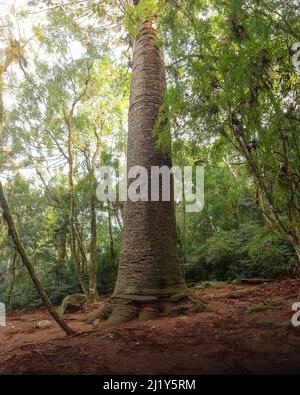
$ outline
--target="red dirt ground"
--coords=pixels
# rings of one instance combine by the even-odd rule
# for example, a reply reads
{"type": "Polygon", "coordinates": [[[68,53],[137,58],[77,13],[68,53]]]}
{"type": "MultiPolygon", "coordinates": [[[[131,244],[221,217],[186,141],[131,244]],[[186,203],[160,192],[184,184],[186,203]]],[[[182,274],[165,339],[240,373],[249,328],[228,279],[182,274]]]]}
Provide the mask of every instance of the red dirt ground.
{"type": "Polygon", "coordinates": [[[0,328],[0,374],[192,374],[300,374],[300,327],[294,328],[289,324],[293,313],[291,309],[292,304],[297,301],[300,287],[300,279],[280,281],[257,286],[218,283],[206,289],[193,288],[193,294],[207,301],[207,311],[187,317],[163,318],[142,323],[135,321],[113,329],[104,327],[103,323],[99,323],[97,327],[87,325],[82,321],[88,313],[99,306],[87,306],[79,313],[67,315],[69,325],[82,334],[67,339],[54,322],[50,329],[36,329],[36,323],[49,318],[45,309],[30,311],[13,311],[8,313],[7,326],[0,328]]]}

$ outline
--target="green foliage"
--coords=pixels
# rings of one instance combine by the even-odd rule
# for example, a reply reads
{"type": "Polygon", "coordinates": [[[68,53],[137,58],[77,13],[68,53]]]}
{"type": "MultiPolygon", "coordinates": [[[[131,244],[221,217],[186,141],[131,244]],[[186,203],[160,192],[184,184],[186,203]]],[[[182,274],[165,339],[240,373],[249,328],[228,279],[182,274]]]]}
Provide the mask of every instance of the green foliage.
{"type": "Polygon", "coordinates": [[[186,267],[187,278],[191,280],[203,280],[207,279],[212,280],[232,280],[247,277],[253,277],[276,278],[282,276],[290,276],[299,275],[298,268],[298,263],[293,251],[292,245],[283,237],[275,234],[261,226],[252,224],[246,224],[235,230],[227,231],[219,231],[205,241],[198,250],[196,257],[192,256],[186,267]],[[198,276],[194,274],[196,269],[198,276]]]}
{"type": "Polygon", "coordinates": [[[117,272],[117,267],[116,265],[112,265],[111,258],[108,251],[106,251],[106,253],[101,256],[101,261],[98,267],[98,287],[100,294],[110,294],[113,292],[116,280],[117,272]]]}
{"type": "MultiPolygon", "coordinates": [[[[11,69],[0,90],[12,88],[5,97],[11,96],[14,105],[5,109],[4,129],[1,133],[1,167],[9,170],[5,189],[20,236],[48,295],[57,306],[67,294],[81,292],[70,253],[70,189],[68,172],[71,152],[74,162],[74,186],[75,220],[85,257],[80,254],[80,269],[84,278],[88,280],[91,237],[91,202],[95,194],[95,168],[104,165],[117,167],[125,152],[130,73],[127,65],[132,42],[145,20],[158,21],[159,38],[156,43],[164,49],[167,66],[168,94],[157,121],[159,135],[154,128],[158,148],[172,154],[174,165],[205,165],[205,207],[201,213],[185,213],[185,202],[177,204],[178,250],[186,278],[191,281],[203,281],[201,288],[211,287],[213,280],[229,280],[255,276],[274,278],[282,276],[299,276],[299,260],[295,253],[295,246],[300,245],[299,180],[300,156],[299,111],[300,81],[292,61],[292,46],[300,38],[300,21],[294,1],[278,0],[186,0],[141,0],[137,6],[125,6],[108,1],[71,2],[62,6],[59,0],[30,1],[33,10],[50,7],[44,22],[32,28],[35,39],[32,54],[26,47],[17,53],[26,75],[21,77],[11,69]],[[67,120],[73,105],[70,139],[67,120]]],[[[100,294],[112,292],[116,280],[122,225],[122,204],[106,205],[96,201],[98,290],[100,294]],[[111,228],[107,222],[110,214],[111,228]]],[[[27,272],[15,253],[4,224],[0,221],[0,300],[7,303],[14,277],[12,308],[36,307],[41,305],[27,272]]],[[[22,18],[29,18],[30,12],[24,10],[22,18]]]]}
{"type": "Polygon", "coordinates": [[[172,115],[174,130],[180,124],[180,134],[197,146],[205,146],[219,136],[230,143],[231,150],[228,157],[237,157],[246,163],[249,174],[252,178],[260,208],[270,223],[291,239],[296,248],[300,241],[299,178],[299,98],[300,80],[292,63],[291,48],[300,36],[300,25],[294,2],[278,1],[247,1],[243,0],[211,1],[200,0],[182,2],[170,1],[160,20],[164,46],[170,60],[169,73],[170,86],[168,104],[172,115]]]}
{"type": "Polygon", "coordinates": [[[227,142],[221,138],[212,143],[209,148],[204,149],[194,148],[205,165],[205,205],[202,213],[183,214],[180,205],[177,210],[177,220],[180,230],[179,234],[181,242],[179,249],[187,279],[191,281],[208,280],[231,280],[245,277],[260,276],[270,278],[275,278],[281,276],[299,276],[299,263],[290,241],[285,237],[266,224],[258,208],[252,182],[247,173],[247,169],[244,162],[233,162],[228,155],[230,148],[227,142]],[[183,239],[185,246],[181,245],[183,239]]]}
{"type": "Polygon", "coordinates": [[[138,6],[133,5],[126,8],[125,13],[124,23],[125,27],[131,36],[135,37],[137,36],[145,20],[149,20],[151,21],[158,17],[160,7],[159,6],[160,1],[154,0],[140,0],[138,6]]]}

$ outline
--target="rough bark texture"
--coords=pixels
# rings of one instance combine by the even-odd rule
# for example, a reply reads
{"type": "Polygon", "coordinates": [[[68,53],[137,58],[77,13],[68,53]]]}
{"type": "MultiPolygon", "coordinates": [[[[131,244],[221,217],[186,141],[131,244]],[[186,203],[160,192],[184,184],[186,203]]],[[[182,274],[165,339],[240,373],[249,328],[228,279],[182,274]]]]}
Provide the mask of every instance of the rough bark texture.
{"type": "MultiPolygon", "coordinates": [[[[176,240],[176,223],[173,196],[170,202],[159,201],[155,202],[137,202],[127,201],[124,210],[124,223],[120,262],[116,286],[110,302],[100,311],[88,317],[88,322],[92,323],[96,318],[107,319],[107,325],[117,325],[137,318],[141,320],[153,319],[161,315],[177,314],[195,307],[194,302],[189,297],[177,255],[176,240]]],[[[165,64],[161,50],[156,45],[157,34],[150,23],[146,22],[135,42],[133,57],[133,66],[130,101],[127,161],[128,169],[136,165],[143,166],[148,170],[149,180],[149,198],[151,194],[150,182],[151,176],[151,166],[165,166],[172,167],[171,153],[165,153],[157,147],[157,135],[154,131],[166,92],[165,64]]]]}
{"type": "MultiPolygon", "coordinates": [[[[186,287],[176,253],[176,230],[174,206],[174,202],[133,202],[129,200],[125,205],[124,218],[124,229],[118,277],[114,293],[112,298],[138,299],[142,294],[157,297],[169,296],[185,291],[186,287]]],[[[162,52],[156,45],[157,34],[150,23],[145,23],[135,43],[133,58],[133,66],[130,101],[127,163],[128,169],[136,165],[144,166],[150,174],[151,166],[172,166],[170,155],[162,152],[156,145],[156,138],[153,132],[166,92],[165,66],[162,52]]]]}

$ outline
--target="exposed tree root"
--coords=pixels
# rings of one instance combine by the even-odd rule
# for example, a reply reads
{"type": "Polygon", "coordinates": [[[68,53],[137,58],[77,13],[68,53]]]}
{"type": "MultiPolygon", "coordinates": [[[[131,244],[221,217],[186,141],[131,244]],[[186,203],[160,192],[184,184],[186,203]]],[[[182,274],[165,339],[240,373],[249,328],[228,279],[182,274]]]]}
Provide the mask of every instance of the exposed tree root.
{"type": "Polygon", "coordinates": [[[144,298],[137,296],[131,299],[118,297],[118,298],[112,297],[110,301],[98,311],[94,312],[88,316],[86,322],[91,325],[97,319],[105,321],[105,326],[116,326],[134,320],[144,321],[156,319],[160,317],[184,315],[189,315],[205,311],[205,305],[202,300],[193,298],[188,294],[180,294],[167,298],[152,298],[148,301],[140,300],[144,298]]]}

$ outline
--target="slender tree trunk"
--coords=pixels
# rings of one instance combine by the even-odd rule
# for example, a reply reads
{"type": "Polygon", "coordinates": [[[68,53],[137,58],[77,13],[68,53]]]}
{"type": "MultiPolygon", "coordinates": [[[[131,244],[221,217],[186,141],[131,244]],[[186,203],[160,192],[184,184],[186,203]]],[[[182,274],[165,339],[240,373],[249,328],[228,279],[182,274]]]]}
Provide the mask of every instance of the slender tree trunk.
{"type": "MultiPolygon", "coordinates": [[[[43,302],[49,313],[57,323],[67,335],[71,335],[76,334],[65,322],[60,316],[53,306],[50,300],[44,291],[42,285],[28,256],[20,239],[17,231],[3,190],[2,184],[0,181],[0,205],[3,211],[3,218],[7,225],[8,232],[13,241],[15,248],[19,255],[23,263],[26,267],[33,282],[40,297],[43,302]]],[[[6,68],[1,66],[0,67],[0,154],[2,150],[3,128],[4,105],[3,107],[3,74],[12,60],[8,63],[6,59],[6,68]]],[[[0,169],[1,165],[2,154],[0,160],[0,169]]]]}
{"type": "Polygon", "coordinates": [[[10,310],[12,305],[12,301],[14,289],[16,277],[16,263],[18,255],[17,251],[15,251],[14,254],[11,267],[12,273],[12,277],[10,286],[8,294],[7,305],[8,303],[8,309],[10,310]]]}
{"type": "Polygon", "coordinates": [[[77,232],[75,225],[74,226],[73,230],[73,234],[71,237],[71,259],[74,265],[76,275],[82,290],[84,294],[88,297],[88,289],[87,289],[81,265],[81,260],[79,255],[81,254],[82,258],[84,262],[85,257],[85,253],[82,249],[81,241],[77,232]]]}
{"type": "Polygon", "coordinates": [[[291,242],[291,243],[293,246],[299,261],[300,263],[300,238],[295,236],[290,236],[289,238],[291,242]]]}
{"type": "MultiPolygon", "coordinates": [[[[89,303],[95,303],[98,297],[97,284],[97,232],[96,209],[96,196],[94,192],[96,189],[96,187],[92,191],[91,195],[90,208],[90,230],[91,234],[90,249],[89,275],[89,303]]],[[[93,176],[92,186],[96,185],[96,181],[93,176]]]]}
{"type": "Polygon", "coordinates": [[[3,80],[3,69],[0,64],[0,170],[1,170],[5,162],[5,158],[4,145],[5,147],[4,140],[4,113],[3,94],[4,89],[3,80]]]}
{"type": "Polygon", "coordinates": [[[69,183],[69,198],[70,202],[69,211],[70,240],[71,258],[73,265],[74,263],[75,272],[81,287],[84,294],[88,297],[88,290],[85,284],[85,281],[81,269],[79,255],[77,251],[76,235],[75,212],[75,207],[74,184],[74,160],[73,147],[72,124],[71,120],[72,116],[72,109],[69,117],[66,117],[66,121],[68,129],[68,155],[69,173],[68,177],[69,183]]]}
{"type": "Polygon", "coordinates": [[[57,257],[60,262],[65,262],[67,254],[67,237],[68,229],[67,231],[68,226],[66,225],[68,225],[67,221],[64,221],[63,225],[60,229],[56,236],[57,256],[57,257]]]}
{"type": "MultiPolygon", "coordinates": [[[[185,188],[183,188],[183,199],[182,203],[183,207],[183,258],[184,256],[183,265],[183,270],[185,276],[185,267],[187,258],[186,243],[186,203],[185,188]]],[[[182,179],[183,181],[183,185],[185,185],[185,182],[184,173],[182,179]]]]}
{"type": "Polygon", "coordinates": [[[22,260],[23,263],[26,267],[35,286],[38,293],[49,313],[57,323],[65,332],[67,335],[71,335],[76,334],[65,322],[60,316],[45,293],[43,289],[42,285],[28,256],[20,239],[13,220],[3,189],[1,182],[0,183],[0,204],[2,208],[3,212],[3,218],[7,225],[9,234],[13,241],[15,247],[22,260]]]}
{"type": "Polygon", "coordinates": [[[96,302],[98,298],[97,281],[97,220],[96,205],[97,201],[96,192],[97,187],[96,170],[97,161],[99,158],[101,146],[100,136],[97,130],[97,127],[94,128],[94,133],[96,140],[96,148],[91,161],[91,169],[90,173],[91,187],[90,210],[90,231],[91,235],[90,250],[89,273],[89,301],[92,303],[96,302]]]}
{"type": "Polygon", "coordinates": [[[300,242],[296,245],[294,245],[294,246],[297,256],[300,262],[300,242]]]}
{"type": "MultiPolygon", "coordinates": [[[[4,116],[4,111],[3,96],[3,92],[4,88],[3,83],[3,72],[1,66],[0,67],[0,144],[2,141],[3,134],[4,116]]],[[[2,148],[2,144],[1,143],[0,148],[2,148]]]]}
{"type": "MultiPolygon", "coordinates": [[[[237,142],[236,148],[245,156],[251,174],[258,187],[257,198],[258,207],[263,214],[267,221],[277,228],[281,232],[290,240],[295,250],[295,251],[300,263],[299,247],[300,243],[299,228],[298,223],[296,226],[292,224],[288,225],[282,220],[279,212],[275,206],[274,201],[274,197],[272,189],[269,184],[268,181],[260,171],[252,152],[253,150],[247,144],[243,125],[241,123],[238,127],[232,126],[232,119],[230,119],[229,125],[237,142]],[[267,203],[267,207],[265,209],[265,203],[267,203]]],[[[295,206],[298,217],[299,215],[299,211],[296,205],[295,206]]],[[[232,144],[232,140],[225,135],[232,144]]]]}
{"type": "Polygon", "coordinates": [[[116,258],[115,253],[114,242],[112,226],[112,222],[111,207],[109,203],[108,208],[108,224],[110,243],[110,255],[111,265],[113,269],[113,270],[116,274],[116,258]]]}
{"type": "Polygon", "coordinates": [[[66,257],[66,240],[67,240],[65,236],[61,234],[58,234],[57,237],[58,238],[57,243],[57,257],[60,262],[64,262],[66,257]]]}

